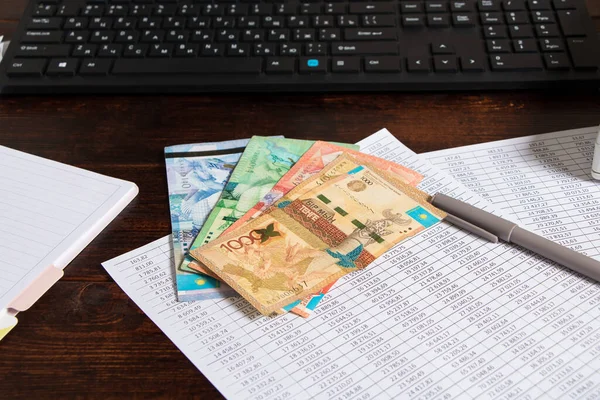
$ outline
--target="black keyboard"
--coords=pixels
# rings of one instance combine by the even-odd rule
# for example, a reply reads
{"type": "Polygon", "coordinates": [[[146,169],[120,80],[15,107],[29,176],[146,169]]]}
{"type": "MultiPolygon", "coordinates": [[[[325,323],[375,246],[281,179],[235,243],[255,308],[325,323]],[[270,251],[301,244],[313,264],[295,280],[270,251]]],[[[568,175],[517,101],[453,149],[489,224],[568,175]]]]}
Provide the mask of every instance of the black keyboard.
{"type": "Polygon", "coordinates": [[[597,35],[583,0],[468,0],[386,1],[188,0],[38,0],[30,3],[0,67],[1,93],[142,93],[272,91],[401,91],[542,88],[599,88],[600,48],[597,35]]]}

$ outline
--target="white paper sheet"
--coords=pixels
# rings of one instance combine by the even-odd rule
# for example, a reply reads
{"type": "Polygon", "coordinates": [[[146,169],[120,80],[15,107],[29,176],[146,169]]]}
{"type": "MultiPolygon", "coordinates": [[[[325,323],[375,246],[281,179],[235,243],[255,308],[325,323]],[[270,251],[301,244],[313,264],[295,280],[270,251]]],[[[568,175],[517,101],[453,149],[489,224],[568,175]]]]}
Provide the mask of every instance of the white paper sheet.
{"type": "Polygon", "coordinates": [[[63,269],[125,206],[137,193],[137,187],[132,183],[109,177],[0,146],[0,310],[6,308],[14,298],[30,285],[43,270],[51,266],[63,269]]]}
{"type": "Polygon", "coordinates": [[[586,128],[543,134],[437,151],[423,154],[435,166],[444,170],[473,191],[492,202],[505,212],[512,214],[524,225],[549,239],[600,260],[600,182],[591,178],[591,171],[595,140],[598,133],[598,126],[586,128]]]}
{"type": "MultiPolygon", "coordinates": [[[[234,399],[326,399],[409,398],[442,399],[480,397],[486,399],[600,397],[600,286],[517,248],[504,244],[491,244],[447,224],[442,223],[396,246],[367,269],[342,278],[326,296],[310,319],[287,314],[274,318],[263,317],[241,298],[182,303],[176,302],[170,239],[166,237],[104,263],[104,267],[125,291],[226,397],[234,399]]],[[[360,143],[363,151],[405,164],[427,176],[419,187],[429,193],[444,192],[491,211],[494,207],[409,150],[386,131],[380,131],[360,143]]]]}

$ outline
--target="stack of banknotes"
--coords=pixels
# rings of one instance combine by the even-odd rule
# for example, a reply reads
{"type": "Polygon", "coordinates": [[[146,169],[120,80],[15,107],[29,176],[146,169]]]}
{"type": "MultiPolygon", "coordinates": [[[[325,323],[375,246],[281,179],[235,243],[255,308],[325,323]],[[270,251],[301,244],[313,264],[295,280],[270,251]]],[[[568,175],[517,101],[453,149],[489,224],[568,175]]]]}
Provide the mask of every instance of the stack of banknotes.
{"type": "Polygon", "coordinates": [[[264,315],[279,314],[289,312],[308,317],[328,290],[344,275],[363,269],[396,244],[439,222],[446,214],[428,203],[428,195],[416,188],[423,176],[408,168],[380,158],[360,153],[358,146],[349,144],[255,136],[249,139],[212,143],[172,146],[165,149],[177,287],[179,302],[234,296],[242,296],[264,315]]]}

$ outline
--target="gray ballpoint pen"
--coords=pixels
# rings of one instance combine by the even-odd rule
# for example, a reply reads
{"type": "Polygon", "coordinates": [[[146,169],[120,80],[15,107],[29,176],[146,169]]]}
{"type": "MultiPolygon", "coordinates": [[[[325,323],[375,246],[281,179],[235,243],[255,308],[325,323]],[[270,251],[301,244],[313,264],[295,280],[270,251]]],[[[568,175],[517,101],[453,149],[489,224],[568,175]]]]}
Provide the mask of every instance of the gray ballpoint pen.
{"type": "Polygon", "coordinates": [[[430,203],[449,214],[448,222],[452,223],[470,232],[481,236],[495,243],[499,238],[507,242],[516,244],[579,273],[600,282],[600,262],[540,236],[536,234],[521,228],[516,224],[446,195],[439,193],[432,197],[430,203]]]}

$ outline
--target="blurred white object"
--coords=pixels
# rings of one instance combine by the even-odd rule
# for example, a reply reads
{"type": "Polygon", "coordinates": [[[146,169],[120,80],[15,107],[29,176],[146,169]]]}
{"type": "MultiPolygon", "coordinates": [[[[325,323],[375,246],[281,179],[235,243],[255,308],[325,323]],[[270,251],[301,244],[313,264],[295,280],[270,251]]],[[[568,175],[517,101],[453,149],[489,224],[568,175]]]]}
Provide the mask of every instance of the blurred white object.
{"type": "Polygon", "coordinates": [[[0,61],[1,61],[7,49],[10,42],[9,41],[3,42],[2,43],[3,36],[0,36],[0,61]]]}
{"type": "Polygon", "coordinates": [[[591,173],[593,178],[597,180],[600,180],[600,128],[599,126],[599,130],[597,138],[596,138],[594,154],[592,165],[592,169],[591,173]]]}

